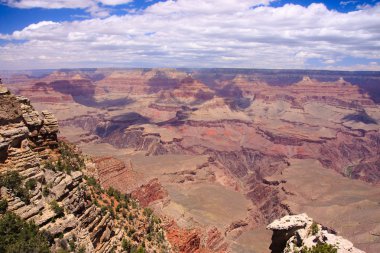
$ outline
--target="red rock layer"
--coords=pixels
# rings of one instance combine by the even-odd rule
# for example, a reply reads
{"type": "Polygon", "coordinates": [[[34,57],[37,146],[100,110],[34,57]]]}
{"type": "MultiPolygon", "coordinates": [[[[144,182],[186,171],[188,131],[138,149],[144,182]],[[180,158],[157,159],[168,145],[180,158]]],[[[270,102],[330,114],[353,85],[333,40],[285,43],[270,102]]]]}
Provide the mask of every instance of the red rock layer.
{"type": "Polygon", "coordinates": [[[158,200],[161,200],[167,197],[168,195],[167,191],[164,189],[157,178],[151,179],[148,183],[143,185],[131,192],[131,196],[136,199],[139,200],[140,205],[141,205],[146,208],[150,204],[158,200]]]}

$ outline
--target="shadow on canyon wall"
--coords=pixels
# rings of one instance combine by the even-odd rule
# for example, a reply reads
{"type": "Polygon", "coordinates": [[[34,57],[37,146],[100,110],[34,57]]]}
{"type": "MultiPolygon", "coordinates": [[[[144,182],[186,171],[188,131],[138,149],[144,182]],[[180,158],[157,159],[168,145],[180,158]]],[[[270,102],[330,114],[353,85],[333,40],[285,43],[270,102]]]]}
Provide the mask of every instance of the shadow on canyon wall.
{"type": "Polygon", "coordinates": [[[149,89],[149,93],[155,93],[164,90],[170,90],[175,89],[180,87],[180,80],[173,78],[170,77],[163,71],[158,70],[155,75],[148,81],[149,89]]]}
{"type": "Polygon", "coordinates": [[[234,78],[238,75],[245,75],[249,81],[264,81],[270,85],[275,86],[289,86],[302,80],[303,76],[308,76],[313,79],[323,82],[332,81],[336,81],[343,77],[346,81],[359,86],[364,92],[369,94],[372,99],[375,103],[380,103],[380,72],[376,71],[337,71],[315,70],[287,70],[253,69],[197,69],[193,70],[187,70],[193,72],[193,76],[213,89],[217,88],[217,84],[223,81],[229,81],[232,83],[234,78]]]}
{"type": "Polygon", "coordinates": [[[363,111],[358,112],[358,113],[346,115],[343,119],[345,121],[351,121],[360,122],[366,124],[377,124],[377,121],[371,117],[363,110],[363,111]]]}
{"type": "MultiPolygon", "coordinates": [[[[93,85],[92,80],[82,79],[80,80],[61,80],[55,81],[50,83],[50,85],[54,90],[67,95],[71,95],[73,97],[74,101],[80,104],[91,107],[95,107],[99,108],[103,107],[124,106],[129,104],[133,102],[134,100],[127,98],[123,98],[111,100],[96,101],[94,97],[95,95],[95,85],[93,85]]],[[[35,84],[41,86],[41,83],[35,84]]]]}
{"type": "Polygon", "coordinates": [[[130,126],[134,125],[138,125],[151,123],[151,120],[149,118],[145,117],[138,113],[134,112],[130,112],[125,114],[124,114],[113,117],[111,119],[101,123],[96,126],[95,132],[97,135],[103,138],[108,137],[116,133],[120,133],[130,126]]]}

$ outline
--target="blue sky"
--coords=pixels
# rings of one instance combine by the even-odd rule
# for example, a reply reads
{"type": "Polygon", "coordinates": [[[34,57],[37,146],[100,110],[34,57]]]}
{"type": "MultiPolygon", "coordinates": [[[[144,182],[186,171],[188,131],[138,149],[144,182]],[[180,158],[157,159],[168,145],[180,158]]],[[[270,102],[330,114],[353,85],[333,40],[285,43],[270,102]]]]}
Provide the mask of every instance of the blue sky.
{"type": "Polygon", "coordinates": [[[21,69],[30,66],[34,68],[83,67],[227,67],[349,69],[380,70],[380,5],[378,0],[343,0],[339,1],[287,0],[186,0],[170,1],[148,0],[38,0],[0,0],[0,69],[21,69]]]}
{"type": "MultiPolygon", "coordinates": [[[[22,29],[30,24],[48,20],[58,22],[79,20],[88,19],[92,16],[84,10],[86,9],[74,8],[76,9],[68,8],[53,9],[39,8],[16,8],[8,6],[5,1],[0,0],[0,33],[10,33],[16,30],[22,29]]],[[[124,15],[128,13],[128,10],[143,9],[159,1],[157,0],[148,1],[144,0],[137,0],[127,4],[123,4],[112,7],[108,7],[113,15],[124,15]]]]}
{"type": "MultiPolygon", "coordinates": [[[[63,21],[71,21],[92,18],[84,9],[75,8],[77,9],[64,8],[58,9],[30,8],[26,9],[14,8],[6,5],[6,1],[0,0],[0,11],[0,33],[10,33],[16,30],[19,30],[33,23],[49,20],[58,22],[63,21]]],[[[344,12],[355,11],[358,6],[367,4],[372,5],[379,1],[365,0],[352,1],[348,0],[344,1],[334,0],[323,1],[303,0],[279,0],[271,3],[271,6],[279,7],[285,4],[290,3],[307,6],[313,3],[324,3],[328,9],[336,10],[340,12],[344,12]]],[[[128,10],[143,9],[160,1],[158,0],[147,1],[145,0],[137,0],[128,4],[122,4],[111,8],[111,13],[115,15],[124,15],[128,13],[128,10]]]]}

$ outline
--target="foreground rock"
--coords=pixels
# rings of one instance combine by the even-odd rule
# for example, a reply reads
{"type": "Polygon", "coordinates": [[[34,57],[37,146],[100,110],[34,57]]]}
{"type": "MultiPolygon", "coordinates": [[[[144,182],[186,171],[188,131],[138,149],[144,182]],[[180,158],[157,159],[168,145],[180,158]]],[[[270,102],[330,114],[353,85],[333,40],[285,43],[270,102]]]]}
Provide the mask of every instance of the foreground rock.
{"type": "MultiPolygon", "coordinates": [[[[334,250],[327,252],[348,253],[364,253],[364,252],[354,247],[352,243],[340,236],[337,236],[335,232],[328,229],[314,222],[312,218],[308,217],[305,213],[298,215],[293,215],[285,216],[280,219],[274,221],[266,227],[273,231],[272,242],[270,248],[272,253],[293,252],[303,252],[302,250],[310,249],[323,245],[334,250]]],[[[312,251],[316,253],[320,251],[312,251]]]]}
{"type": "Polygon", "coordinates": [[[12,106],[13,110],[0,110],[0,199],[2,203],[2,209],[0,213],[12,212],[28,221],[34,221],[46,234],[53,252],[118,252],[140,250],[139,252],[169,252],[170,248],[158,218],[154,217],[151,211],[140,208],[138,203],[132,199],[111,188],[105,191],[95,179],[84,176],[86,172],[86,162],[84,158],[75,147],[57,140],[58,126],[57,120],[49,111],[36,112],[27,98],[13,96],[4,88],[0,86],[0,109],[6,109],[12,106]],[[6,204],[4,209],[4,200],[6,204]]]}

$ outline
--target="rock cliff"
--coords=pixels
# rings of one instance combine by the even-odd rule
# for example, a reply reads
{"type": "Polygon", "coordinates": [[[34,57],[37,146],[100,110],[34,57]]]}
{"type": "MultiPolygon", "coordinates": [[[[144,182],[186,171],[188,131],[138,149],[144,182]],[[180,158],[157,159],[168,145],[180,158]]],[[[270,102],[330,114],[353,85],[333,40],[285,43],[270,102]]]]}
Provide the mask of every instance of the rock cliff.
{"type": "Polygon", "coordinates": [[[2,202],[6,202],[6,209],[1,212],[13,212],[25,220],[34,222],[46,234],[50,244],[51,251],[56,252],[66,250],[65,252],[120,252],[124,251],[128,252],[139,249],[148,252],[158,251],[163,252],[170,251],[170,246],[166,241],[165,233],[162,228],[160,219],[154,216],[150,210],[140,208],[138,203],[127,195],[122,194],[110,187],[106,192],[93,177],[87,176],[86,163],[88,162],[74,146],[58,140],[57,135],[59,130],[57,119],[47,111],[37,112],[26,98],[12,95],[4,86],[0,86],[0,147],[1,151],[0,170],[0,198],[2,202]]]}

